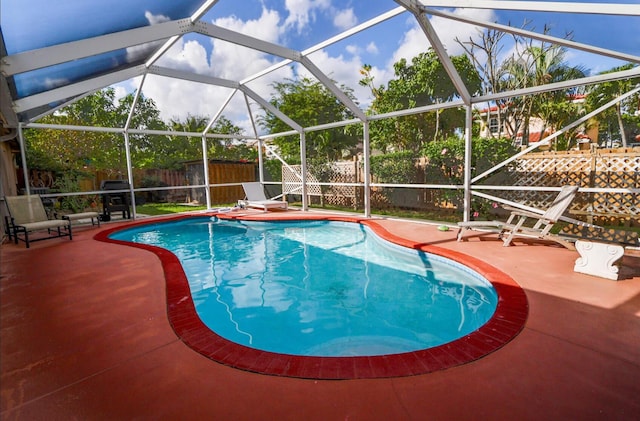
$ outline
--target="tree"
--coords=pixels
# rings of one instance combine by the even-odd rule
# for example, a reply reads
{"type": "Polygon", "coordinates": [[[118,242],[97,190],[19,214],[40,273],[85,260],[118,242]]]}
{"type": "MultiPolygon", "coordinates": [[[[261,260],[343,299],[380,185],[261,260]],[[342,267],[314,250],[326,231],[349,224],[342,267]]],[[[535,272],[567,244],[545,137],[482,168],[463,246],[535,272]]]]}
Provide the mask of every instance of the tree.
{"type": "MultiPolygon", "coordinates": [[[[366,65],[360,71],[364,77],[360,81],[361,85],[370,87],[374,96],[374,100],[370,108],[370,112],[380,114],[427,105],[442,104],[451,101],[459,95],[434,50],[430,49],[413,58],[410,65],[404,58],[393,65],[395,78],[389,81],[386,87],[382,86],[375,88],[373,84],[373,78],[370,74],[371,67],[366,65]]],[[[453,135],[457,128],[464,127],[464,112],[458,109],[440,109],[433,112],[379,120],[371,123],[371,145],[383,151],[394,149],[399,150],[419,151],[425,143],[453,135]]],[[[450,57],[454,65],[470,92],[477,93],[481,86],[477,72],[466,55],[450,57]]]]}
{"type": "MultiPolygon", "coordinates": [[[[505,40],[505,33],[497,30],[489,30],[482,32],[478,41],[471,38],[467,41],[456,40],[465,50],[475,65],[482,80],[482,91],[485,95],[579,78],[585,76],[585,70],[578,66],[573,67],[568,65],[565,60],[566,49],[552,44],[543,42],[536,44],[534,40],[515,35],[505,40]],[[513,52],[506,58],[499,57],[507,42],[513,43],[513,52]]],[[[532,95],[498,99],[487,108],[486,121],[488,126],[489,119],[497,117],[499,127],[505,127],[502,131],[515,138],[519,133],[523,133],[524,143],[528,141],[530,117],[540,118],[543,123],[542,133],[546,127],[558,129],[570,121],[577,119],[584,110],[579,106],[568,99],[580,92],[577,88],[532,95]]],[[[545,25],[543,33],[548,34],[549,28],[545,25]]],[[[571,38],[571,32],[564,37],[571,38]]],[[[530,24],[525,22],[523,29],[530,24]]]]}
{"type": "MultiPolygon", "coordinates": [[[[80,170],[89,164],[99,169],[107,169],[120,168],[121,154],[123,142],[122,136],[112,133],[107,133],[88,131],[41,129],[30,129],[25,131],[25,141],[29,165],[34,168],[57,170],[80,170]]],[[[75,125],[80,126],[114,127],[115,121],[113,117],[115,111],[114,98],[116,92],[112,89],[106,89],[84,98],[52,115],[45,116],[40,122],[47,124],[75,125]]]]}
{"type": "MultiPolygon", "coordinates": [[[[586,72],[578,66],[569,66],[564,59],[567,49],[543,44],[539,46],[530,46],[527,50],[531,58],[531,64],[529,70],[529,78],[532,86],[536,86],[584,77],[586,72]]],[[[541,93],[531,97],[530,115],[536,116],[544,122],[540,133],[544,133],[547,127],[556,130],[579,117],[583,108],[571,101],[572,97],[581,92],[576,88],[541,93]]],[[[570,135],[569,139],[575,137],[570,135]]]]}
{"type": "MultiPolygon", "coordinates": [[[[456,42],[462,47],[475,67],[481,82],[481,91],[483,95],[487,95],[499,92],[508,87],[504,85],[505,67],[500,59],[505,45],[504,38],[507,33],[492,29],[482,30],[478,29],[479,37],[478,41],[470,36],[468,41],[462,41],[456,37],[456,42]]],[[[509,111],[515,109],[514,104],[507,105],[502,100],[496,100],[495,107],[487,106],[485,114],[478,114],[479,119],[484,120],[484,125],[489,128],[492,117],[497,119],[497,126],[504,129],[509,135],[516,136],[517,129],[521,123],[518,119],[519,113],[513,113],[509,111]]],[[[500,137],[499,131],[490,134],[495,137],[500,137]]]]}
{"type": "MultiPolygon", "coordinates": [[[[258,153],[257,148],[249,146],[243,141],[232,138],[215,138],[209,140],[209,148],[213,150],[211,156],[218,159],[234,161],[256,161],[258,153]]],[[[231,135],[240,135],[244,133],[243,129],[235,125],[229,120],[222,115],[215,123],[210,130],[211,133],[231,135]]]]}
{"type": "MultiPolygon", "coordinates": [[[[207,156],[212,159],[239,161],[243,160],[254,160],[257,156],[257,151],[237,139],[229,138],[215,138],[207,137],[207,156]]],[[[202,159],[202,137],[180,136],[171,136],[172,166],[180,165],[183,161],[202,159]]],[[[203,133],[209,121],[208,117],[188,115],[184,121],[172,119],[170,123],[173,131],[180,132],[203,133]]],[[[209,130],[208,133],[231,135],[242,135],[245,130],[233,124],[224,116],[220,116],[209,130]]]]}
{"type": "MultiPolygon", "coordinates": [[[[623,101],[617,102],[615,106],[608,109],[599,114],[596,118],[600,124],[609,127],[617,125],[619,134],[622,142],[622,146],[626,147],[628,140],[624,122],[625,119],[629,120],[630,126],[635,127],[634,131],[640,134],[640,115],[635,116],[635,111],[640,108],[640,95],[636,94],[623,101]],[[616,122],[612,124],[613,120],[616,122]]],[[[592,111],[631,90],[636,84],[640,83],[640,78],[629,79],[606,82],[591,86],[588,90],[586,102],[588,111],[592,111]]],[[[604,74],[633,69],[634,65],[630,63],[622,66],[613,68],[599,74],[604,74]]],[[[611,136],[608,132],[607,136],[611,136]]]]}
{"type": "MultiPolygon", "coordinates": [[[[133,163],[139,168],[158,168],[157,162],[162,160],[166,155],[166,151],[163,147],[166,143],[168,139],[166,135],[158,135],[138,133],[129,133],[129,139],[130,149],[133,163]]],[[[148,98],[141,94],[138,98],[131,120],[129,129],[152,130],[164,131],[167,127],[160,117],[160,112],[152,99],[148,98]]],[[[112,117],[115,121],[114,127],[125,127],[134,99],[134,93],[130,93],[119,100],[112,117]]]]}
{"type": "MultiPolygon", "coordinates": [[[[320,82],[306,78],[296,80],[274,83],[275,93],[270,102],[283,113],[302,126],[307,127],[346,120],[353,118],[353,114],[320,82]]],[[[319,161],[332,161],[342,158],[344,152],[352,149],[357,145],[358,136],[350,131],[342,129],[332,129],[310,132],[306,133],[307,155],[309,159],[319,161]]],[[[300,153],[299,136],[293,135],[273,139],[283,157],[288,162],[300,162],[300,153]]],[[[292,130],[289,126],[271,113],[267,112],[265,116],[259,119],[259,124],[270,133],[278,133],[292,130]]],[[[355,102],[351,89],[341,84],[340,88],[355,102]]]]}
{"type": "MultiPolygon", "coordinates": [[[[165,153],[156,162],[156,166],[159,168],[176,169],[181,167],[185,161],[196,160],[202,158],[202,145],[201,136],[191,136],[173,135],[168,137],[163,149],[165,153]]],[[[183,122],[176,118],[170,120],[168,124],[170,130],[177,132],[183,132],[202,133],[207,125],[207,118],[200,116],[195,116],[188,114],[183,122]]]]}
{"type": "MultiPolygon", "coordinates": [[[[120,175],[126,173],[126,161],[123,136],[119,134],[88,131],[39,129],[25,131],[25,142],[27,146],[27,156],[31,166],[61,171],[66,170],[80,170],[89,165],[97,169],[120,175]]],[[[132,93],[117,101],[115,99],[115,89],[108,88],[83,98],[51,115],[44,117],[40,122],[52,124],[105,127],[125,127],[133,99],[132,93]]],[[[159,117],[159,112],[153,101],[140,96],[132,121],[132,128],[164,130],[166,126],[159,117]]],[[[165,136],[130,134],[131,150],[142,167],[151,165],[153,157],[163,153],[152,146],[165,136]]]]}

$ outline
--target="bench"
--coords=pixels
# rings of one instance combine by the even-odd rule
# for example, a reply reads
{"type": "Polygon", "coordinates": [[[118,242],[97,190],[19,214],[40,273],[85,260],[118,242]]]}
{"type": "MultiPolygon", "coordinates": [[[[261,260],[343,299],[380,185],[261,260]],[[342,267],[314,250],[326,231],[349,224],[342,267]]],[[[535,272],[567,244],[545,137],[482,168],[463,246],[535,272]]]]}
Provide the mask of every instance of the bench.
{"type": "Polygon", "coordinates": [[[100,220],[98,212],[82,212],[80,213],[76,213],[72,214],[62,215],[62,219],[69,220],[70,222],[77,221],[83,219],[90,219],[93,226],[97,222],[98,227],[100,227],[100,220]]]}
{"type": "Polygon", "coordinates": [[[575,262],[574,271],[617,281],[620,277],[619,263],[625,252],[625,248],[640,248],[640,239],[637,232],[625,230],[607,229],[594,226],[580,226],[571,224],[564,227],[560,235],[570,240],[575,240],[575,247],[580,256],[575,262]]]}

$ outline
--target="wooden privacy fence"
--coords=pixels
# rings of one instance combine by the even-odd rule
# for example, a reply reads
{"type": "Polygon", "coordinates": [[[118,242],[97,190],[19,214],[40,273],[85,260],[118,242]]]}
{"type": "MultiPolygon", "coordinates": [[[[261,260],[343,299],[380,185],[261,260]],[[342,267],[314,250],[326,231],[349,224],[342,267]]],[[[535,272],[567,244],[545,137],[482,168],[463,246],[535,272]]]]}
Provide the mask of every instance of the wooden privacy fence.
{"type": "MultiPolygon", "coordinates": [[[[181,170],[155,169],[133,169],[134,187],[138,188],[142,187],[167,186],[180,186],[186,183],[185,171],[181,170]]],[[[95,170],[93,177],[84,178],[80,180],[81,191],[99,190],[102,181],[107,180],[111,180],[126,179],[126,174],[122,175],[112,172],[101,170],[95,170]]]]}
{"type": "MultiPolygon", "coordinates": [[[[209,165],[209,184],[221,184],[250,182],[256,180],[256,163],[211,161],[209,165]]],[[[210,188],[211,204],[232,204],[245,197],[242,186],[237,186],[222,186],[210,188]]],[[[193,185],[197,185],[204,184],[204,166],[202,161],[186,162],[186,172],[188,181],[193,185]]],[[[191,201],[196,201],[199,203],[206,203],[205,193],[203,189],[198,189],[194,188],[190,193],[191,201]]]]}
{"type": "MultiPolygon", "coordinates": [[[[185,163],[185,169],[176,170],[158,169],[133,169],[134,188],[146,188],[180,186],[175,189],[164,189],[152,192],[139,192],[135,196],[144,198],[148,201],[161,202],[194,202],[202,204],[206,202],[205,192],[204,188],[190,187],[205,184],[204,169],[203,161],[193,161],[185,163]]],[[[209,184],[224,184],[248,182],[256,180],[256,163],[211,161],[209,167],[209,184]]],[[[242,186],[221,186],[210,188],[212,204],[231,204],[244,197],[242,186]]],[[[102,181],[126,178],[127,177],[105,171],[96,171],[93,177],[88,177],[80,180],[81,191],[88,191],[99,190],[102,181]]]]}

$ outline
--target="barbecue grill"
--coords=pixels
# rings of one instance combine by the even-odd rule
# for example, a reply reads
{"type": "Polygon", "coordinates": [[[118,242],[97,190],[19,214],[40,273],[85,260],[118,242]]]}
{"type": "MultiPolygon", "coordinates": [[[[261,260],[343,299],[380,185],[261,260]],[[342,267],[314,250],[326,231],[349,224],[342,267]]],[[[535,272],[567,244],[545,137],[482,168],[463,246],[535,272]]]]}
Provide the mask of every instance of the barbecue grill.
{"type": "Polygon", "coordinates": [[[122,211],[122,217],[128,219],[131,217],[129,193],[125,192],[117,192],[117,190],[129,190],[130,187],[128,182],[124,180],[105,180],[101,182],[100,188],[103,192],[102,195],[102,200],[103,212],[101,216],[101,221],[109,221],[111,218],[111,213],[114,212],[122,211]]]}

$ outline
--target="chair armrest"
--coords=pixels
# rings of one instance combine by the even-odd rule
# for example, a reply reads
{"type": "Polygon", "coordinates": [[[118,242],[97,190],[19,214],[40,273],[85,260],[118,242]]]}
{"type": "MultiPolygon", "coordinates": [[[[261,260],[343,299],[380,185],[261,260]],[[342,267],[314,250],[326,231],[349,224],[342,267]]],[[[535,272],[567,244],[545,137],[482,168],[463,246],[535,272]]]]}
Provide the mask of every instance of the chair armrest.
{"type": "Polygon", "coordinates": [[[544,214],[540,213],[532,212],[524,210],[518,210],[516,209],[511,212],[512,215],[523,217],[539,219],[552,222],[557,222],[544,217],[544,214]]]}

